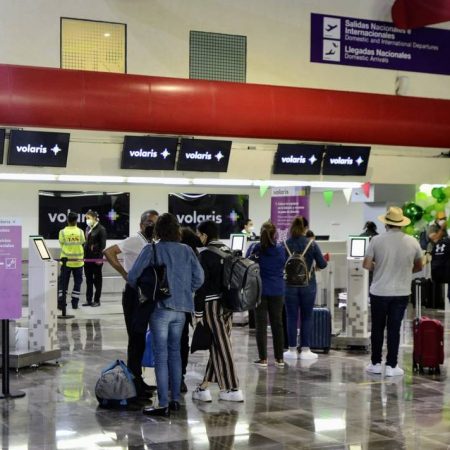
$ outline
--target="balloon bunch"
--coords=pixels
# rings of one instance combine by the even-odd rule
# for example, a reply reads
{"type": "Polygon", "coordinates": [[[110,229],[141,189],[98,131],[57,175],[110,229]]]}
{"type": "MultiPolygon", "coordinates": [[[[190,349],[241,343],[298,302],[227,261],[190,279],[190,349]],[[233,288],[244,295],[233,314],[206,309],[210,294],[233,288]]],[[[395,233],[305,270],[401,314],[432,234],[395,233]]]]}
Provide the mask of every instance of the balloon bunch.
{"type": "Polygon", "coordinates": [[[405,233],[413,236],[418,239],[422,231],[427,227],[429,223],[434,221],[437,212],[441,211],[445,211],[447,206],[450,206],[450,185],[448,186],[434,187],[431,192],[431,196],[424,192],[417,192],[415,196],[415,201],[406,203],[403,207],[403,214],[411,220],[410,224],[404,228],[405,233]]]}

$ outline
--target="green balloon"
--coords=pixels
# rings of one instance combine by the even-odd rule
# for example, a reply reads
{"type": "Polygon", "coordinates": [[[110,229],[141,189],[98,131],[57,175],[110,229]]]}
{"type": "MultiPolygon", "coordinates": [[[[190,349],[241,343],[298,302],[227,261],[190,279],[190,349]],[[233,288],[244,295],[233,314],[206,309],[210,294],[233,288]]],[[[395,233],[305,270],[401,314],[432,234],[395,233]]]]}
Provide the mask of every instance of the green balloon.
{"type": "Polygon", "coordinates": [[[437,202],[435,205],[435,209],[437,212],[440,211],[445,211],[445,203],[437,202]]]}
{"type": "Polygon", "coordinates": [[[409,235],[414,235],[415,229],[413,225],[409,225],[405,227],[404,228],[404,232],[409,235]]]}
{"type": "Polygon", "coordinates": [[[442,187],[437,187],[433,188],[431,193],[433,198],[435,198],[438,202],[442,202],[446,199],[446,195],[442,187]]]}
{"type": "Polygon", "coordinates": [[[423,216],[423,219],[428,223],[432,222],[434,219],[434,217],[430,214],[425,212],[423,216]]]}
{"type": "Polygon", "coordinates": [[[448,199],[450,199],[450,186],[447,186],[443,188],[443,191],[447,198],[448,199]]]}
{"type": "Polygon", "coordinates": [[[427,199],[428,197],[428,195],[426,193],[422,192],[417,192],[415,196],[416,201],[423,201],[427,199]]]}
{"type": "Polygon", "coordinates": [[[411,202],[404,205],[403,210],[404,215],[410,219],[412,223],[419,221],[422,217],[424,213],[424,212],[423,208],[418,205],[414,203],[411,202]]]}

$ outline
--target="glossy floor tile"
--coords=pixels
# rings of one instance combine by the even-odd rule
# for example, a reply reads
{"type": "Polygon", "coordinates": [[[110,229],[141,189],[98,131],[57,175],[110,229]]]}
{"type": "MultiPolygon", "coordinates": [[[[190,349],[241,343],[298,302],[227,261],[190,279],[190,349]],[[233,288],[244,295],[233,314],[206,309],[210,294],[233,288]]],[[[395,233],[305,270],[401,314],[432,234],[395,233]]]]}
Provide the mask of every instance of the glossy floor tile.
{"type": "Polygon", "coordinates": [[[274,367],[272,360],[267,368],[258,368],[252,363],[257,357],[254,334],[246,327],[233,329],[234,350],[245,401],[242,405],[219,401],[217,386],[212,389],[213,403],[199,404],[191,401],[191,391],[202,378],[207,359],[206,351],[191,355],[187,376],[188,392],[181,410],[168,419],[152,418],[142,415],[140,405],[132,410],[106,410],[98,408],[94,392],[95,383],[102,368],[117,358],[126,359],[126,333],[119,299],[110,298],[99,308],[76,311],[76,319],[59,322],[58,334],[63,356],[58,364],[51,363],[10,372],[12,390],[22,389],[27,395],[21,399],[0,401],[1,413],[1,448],[6,449],[232,449],[346,449],[350,450],[379,449],[450,449],[450,382],[447,376],[450,358],[449,312],[436,314],[445,324],[447,357],[440,375],[413,374],[411,368],[411,321],[405,324],[400,360],[406,373],[404,377],[388,379],[366,374],[364,370],[370,356],[364,352],[332,351],[312,363],[292,362],[281,368],[274,367]]]}

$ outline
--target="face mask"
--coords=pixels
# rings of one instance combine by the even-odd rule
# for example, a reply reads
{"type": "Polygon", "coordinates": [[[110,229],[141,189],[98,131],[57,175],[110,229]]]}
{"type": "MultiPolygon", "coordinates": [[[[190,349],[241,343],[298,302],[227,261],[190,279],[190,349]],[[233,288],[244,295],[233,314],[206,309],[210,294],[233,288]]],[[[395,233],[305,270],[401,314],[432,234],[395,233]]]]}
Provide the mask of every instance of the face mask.
{"type": "Polygon", "coordinates": [[[95,221],[91,219],[86,219],[86,222],[89,227],[92,227],[95,223],[95,221]]]}
{"type": "Polygon", "coordinates": [[[154,230],[155,225],[152,223],[146,225],[143,233],[146,238],[150,240],[151,239],[153,238],[154,230]]]}
{"type": "Polygon", "coordinates": [[[251,232],[255,231],[254,230],[254,226],[252,226],[247,229],[251,232]]]}
{"type": "Polygon", "coordinates": [[[440,219],[442,220],[438,220],[438,222],[439,226],[443,227],[442,226],[446,223],[446,220],[444,219],[440,219]]]}

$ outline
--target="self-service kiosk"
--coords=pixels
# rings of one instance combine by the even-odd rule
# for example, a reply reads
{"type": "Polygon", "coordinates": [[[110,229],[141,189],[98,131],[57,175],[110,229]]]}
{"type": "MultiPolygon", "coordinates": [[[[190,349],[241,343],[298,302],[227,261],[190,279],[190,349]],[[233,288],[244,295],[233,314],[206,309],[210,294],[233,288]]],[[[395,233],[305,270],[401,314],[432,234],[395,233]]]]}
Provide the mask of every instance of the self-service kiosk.
{"type": "Polygon", "coordinates": [[[31,236],[29,242],[29,275],[28,282],[29,304],[29,330],[30,350],[35,350],[43,352],[52,351],[57,349],[57,287],[58,265],[53,259],[50,254],[44,240],[41,236],[31,236]]]}
{"type": "Polygon", "coordinates": [[[369,287],[369,272],[363,268],[363,261],[369,241],[369,237],[355,236],[349,236],[347,243],[347,306],[343,314],[346,314],[346,330],[334,339],[333,343],[333,347],[337,348],[354,347],[363,347],[368,348],[370,344],[370,335],[368,327],[369,287]]]}

